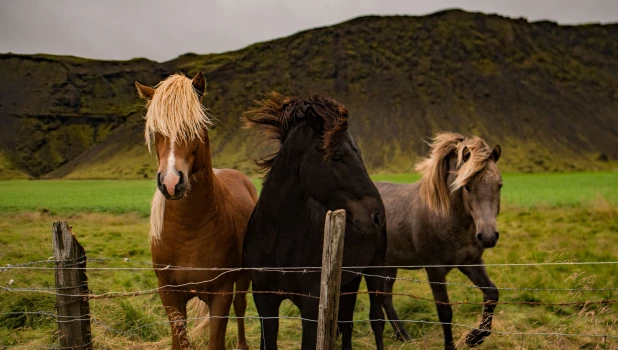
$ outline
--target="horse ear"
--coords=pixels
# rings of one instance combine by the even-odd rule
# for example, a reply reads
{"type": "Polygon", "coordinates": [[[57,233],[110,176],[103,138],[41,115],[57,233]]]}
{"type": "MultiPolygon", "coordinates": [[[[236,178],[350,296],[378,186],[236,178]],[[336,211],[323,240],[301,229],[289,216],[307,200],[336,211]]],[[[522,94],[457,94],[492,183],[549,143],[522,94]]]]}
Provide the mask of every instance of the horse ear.
{"type": "Polygon", "coordinates": [[[198,94],[200,98],[204,95],[206,87],[206,81],[202,73],[198,72],[192,81],[192,84],[198,94]]]}
{"type": "Polygon", "coordinates": [[[322,118],[319,116],[312,106],[310,106],[305,109],[304,113],[304,117],[306,121],[307,124],[315,131],[319,133],[324,131],[324,126],[322,118]]]}
{"type": "Polygon", "coordinates": [[[135,81],[135,85],[139,96],[144,99],[147,100],[153,99],[152,98],[155,92],[155,89],[141,84],[139,82],[135,81]]]}
{"type": "Polygon", "coordinates": [[[501,149],[500,145],[496,145],[492,151],[492,153],[491,158],[496,162],[498,161],[501,155],[501,149]]]}
{"type": "Polygon", "coordinates": [[[463,163],[464,163],[468,161],[471,155],[471,153],[467,146],[464,146],[463,150],[462,151],[462,157],[463,163]]]}

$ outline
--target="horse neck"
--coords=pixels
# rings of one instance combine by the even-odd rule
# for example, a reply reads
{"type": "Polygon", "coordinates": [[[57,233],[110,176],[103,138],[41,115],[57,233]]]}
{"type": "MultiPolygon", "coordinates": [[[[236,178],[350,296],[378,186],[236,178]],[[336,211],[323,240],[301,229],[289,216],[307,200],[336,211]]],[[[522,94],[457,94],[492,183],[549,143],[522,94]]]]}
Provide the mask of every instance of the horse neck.
{"type": "MultiPolygon", "coordinates": [[[[189,176],[190,187],[183,199],[175,201],[166,200],[166,220],[171,217],[184,226],[195,227],[199,227],[206,221],[211,220],[213,214],[219,212],[218,208],[220,207],[225,197],[225,188],[213,171],[208,135],[206,135],[202,144],[198,150],[195,161],[198,165],[197,170],[189,176]]],[[[190,230],[186,232],[193,232],[196,230],[190,230]]]]}
{"type": "MultiPolygon", "coordinates": [[[[472,217],[466,209],[463,197],[463,189],[459,189],[451,194],[450,189],[452,184],[456,178],[456,173],[448,173],[446,180],[446,187],[449,194],[449,203],[450,211],[446,220],[454,227],[463,228],[468,229],[473,223],[472,217]]],[[[457,156],[455,153],[451,153],[446,159],[447,171],[452,170],[457,170],[457,156]]]]}
{"type": "Polygon", "coordinates": [[[296,166],[287,166],[285,167],[273,167],[264,184],[260,197],[260,210],[263,210],[265,214],[283,226],[287,223],[293,223],[298,224],[304,222],[309,213],[304,209],[310,209],[310,198],[302,188],[299,174],[296,166]]]}
{"type": "Polygon", "coordinates": [[[463,189],[459,189],[449,195],[450,208],[450,212],[448,215],[448,220],[453,226],[462,228],[462,229],[466,230],[472,227],[474,224],[472,217],[466,209],[465,204],[463,198],[463,189]]]}

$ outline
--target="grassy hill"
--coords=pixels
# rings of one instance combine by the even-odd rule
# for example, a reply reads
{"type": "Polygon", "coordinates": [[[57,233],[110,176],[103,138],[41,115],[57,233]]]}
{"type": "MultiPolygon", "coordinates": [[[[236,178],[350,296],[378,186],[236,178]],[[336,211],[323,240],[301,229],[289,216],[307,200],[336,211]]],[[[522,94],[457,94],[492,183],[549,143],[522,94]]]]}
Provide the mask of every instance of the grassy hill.
{"type": "Polygon", "coordinates": [[[172,72],[181,71],[191,75],[200,70],[206,74],[208,86],[204,102],[218,122],[211,136],[215,166],[234,167],[247,172],[252,170],[247,155],[251,138],[240,130],[239,117],[255,98],[271,90],[299,96],[317,93],[333,96],[344,103],[350,111],[351,129],[363,151],[365,161],[371,172],[410,172],[415,160],[427,152],[425,139],[441,129],[480,135],[492,144],[501,143],[503,150],[502,170],[519,172],[611,169],[618,159],[618,25],[560,26],[551,22],[535,22],[453,10],[420,17],[403,16],[363,17],[333,26],[304,31],[285,38],[255,44],[238,51],[208,55],[186,54],[168,62],[160,63],[139,59],[124,62],[87,60],[71,57],[0,55],[0,124],[0,148],[14,167],[31,176],[78,178],[151,178],[154,173],[153,159],[144,148],[141,116],[144,112],[133,88],[133,80],[153,85],[172,72]]]}

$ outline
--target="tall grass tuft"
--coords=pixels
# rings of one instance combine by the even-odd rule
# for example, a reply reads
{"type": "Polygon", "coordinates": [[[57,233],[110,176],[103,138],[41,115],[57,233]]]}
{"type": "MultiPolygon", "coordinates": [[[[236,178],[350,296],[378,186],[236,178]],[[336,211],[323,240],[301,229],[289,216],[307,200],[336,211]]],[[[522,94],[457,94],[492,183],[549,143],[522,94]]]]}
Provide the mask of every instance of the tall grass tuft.
{"type": "Polygon", "coordinates": [[[129,337],[138,340],[151,342],[160,340],[163,337],[168,335],[168,326],[167,322],[162,322],[160,317],[156,317],[156,313],[151,310],[147,310],[141,305],[134,305],[134,303],[130,301],[121,301],[119,304],[124,316],[115,326],[117,329],[127,333],[129,337]]]}
{"type": "Polygon", "coordinates": [[[25,296],[27,297],[14,298],[12,303],[9,303],[8,307],[3,309],[3,313],[0,316],[0,327],[9,329],[30,328],[36,328],[43,323],[49,323],[50,316],[28,313],[31,312],[46,311],[44,312],[54,313],[54,301],[52,297],[30,296],[25,296]]]}

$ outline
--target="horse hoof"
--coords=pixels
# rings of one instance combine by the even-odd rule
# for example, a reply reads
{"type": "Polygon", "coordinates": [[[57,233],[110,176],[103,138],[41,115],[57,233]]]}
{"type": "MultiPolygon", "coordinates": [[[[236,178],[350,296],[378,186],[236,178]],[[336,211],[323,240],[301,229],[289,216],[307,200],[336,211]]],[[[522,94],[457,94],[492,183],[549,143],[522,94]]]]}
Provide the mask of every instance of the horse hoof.
{"type": "Polygon", "coordinates": [[[487,330],[474,329],[467,335],[465,343],[470,347],[474,347],[480,345],[484,342],[485,338],[488,337],[491,333],[491,331],[487,330]]]}
{"type": "Polygon", "coordinates": [[[396,339],[404,343],[412,340],[412,337],[406,332],[396,332],[395,335],[396,339]]]}

